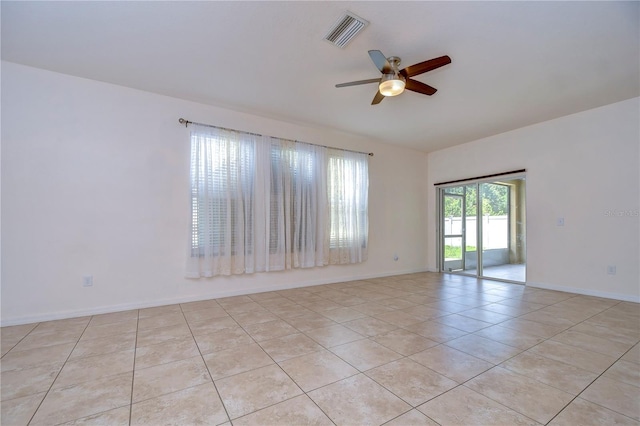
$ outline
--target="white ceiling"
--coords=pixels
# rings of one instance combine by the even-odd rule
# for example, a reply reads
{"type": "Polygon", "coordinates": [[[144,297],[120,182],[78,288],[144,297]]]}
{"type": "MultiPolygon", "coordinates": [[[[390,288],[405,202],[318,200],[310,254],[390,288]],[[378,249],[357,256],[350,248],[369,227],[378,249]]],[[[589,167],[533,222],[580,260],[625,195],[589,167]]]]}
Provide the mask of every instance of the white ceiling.
{"type": "Polygon", "coordinates": [[[2,59],[45,69],[293,122],[343,130],[428,152],[640,95],[640,2],[172,2],[1,2],[2,59]],[[335,89],[334,84],[380,76],[366,52],[372,48],[402,58],[402,67],[446,54],[452,58],[452,64],[415,78],[440,90],[431,97],[408,92],[371,107],[376,84],[335,89]],[[346,9],[370,21],[370,25],[343,50],[323,41],[325,34],[346,9]]]}

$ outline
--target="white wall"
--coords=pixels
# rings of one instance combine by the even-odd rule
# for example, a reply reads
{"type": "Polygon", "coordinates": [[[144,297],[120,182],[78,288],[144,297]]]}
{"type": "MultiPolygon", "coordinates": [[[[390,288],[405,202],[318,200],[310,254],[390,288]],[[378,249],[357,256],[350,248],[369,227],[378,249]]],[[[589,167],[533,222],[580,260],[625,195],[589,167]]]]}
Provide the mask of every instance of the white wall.
{"type": "Polygon", "coordinates": [[[427,228],[424,220],[426,201],[426,154],[326,129],[306,127],[233,111],[3,62],[2,67],[2,240],[1,323],[5,325],[284,288],[425,270],[427,228]],[[370,163],[370,259],[362,264],[208,279],[190,280],[183,277],[187,236],[189,143],[187,129],[177,123],[179,117],[243,130],[350,149],[376,152],[370,163]],[[82,275],[94,275],[94,287],[82,288],[82,275]],[[400,260],[392,260],[397,251],[400,260]]]}
{"type": "Polygon", "coordinates": [[[640,98],[636,98],[431,153],[427,159],[429,212],[428,217],[428,268],[436,271],[436,220],[434,183],[526,168],[527,220],[527,285],[628,300],[640,301],[640,232],[638,212],[640,205],[640,98]],[[607,265],[617,266],[617,275],[607,275],[607,265]],[[556,226],[558,217],[565,217],[565,227],[556,226]],[[609,216],[608,211],[624,212],[622,216],[609,216]]]}

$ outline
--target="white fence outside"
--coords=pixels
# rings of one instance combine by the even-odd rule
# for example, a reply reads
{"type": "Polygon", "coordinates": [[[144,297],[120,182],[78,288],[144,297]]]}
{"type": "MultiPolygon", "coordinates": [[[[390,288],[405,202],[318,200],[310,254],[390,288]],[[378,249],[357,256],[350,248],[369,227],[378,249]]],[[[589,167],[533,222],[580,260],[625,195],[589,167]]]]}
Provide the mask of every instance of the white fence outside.
{"type": "MultiPolygon", "coordinates": [[[[509,244],[509,225],[508,216],[505,215],[501,216],[482,216],[483,246],[483,250],[493,249],[508,248],[509,244]]],[[[462,217],[449,217],[444,219],[444,235],[458,235],[462,233],[462,217]]],[[[477,236],[476,217],[466,217],[466,245],[469,246],[477,247],[477,236]]],[[[445,238],[445,245],[457,247],[461,247],[462,243],[460,238],[445,238]]]]}

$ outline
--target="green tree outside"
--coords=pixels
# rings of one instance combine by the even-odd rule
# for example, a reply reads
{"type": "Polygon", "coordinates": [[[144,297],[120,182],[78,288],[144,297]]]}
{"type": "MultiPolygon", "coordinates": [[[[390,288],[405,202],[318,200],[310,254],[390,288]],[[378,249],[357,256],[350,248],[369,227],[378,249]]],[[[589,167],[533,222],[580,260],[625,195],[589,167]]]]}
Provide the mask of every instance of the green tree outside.
{"type": "MultiPolygon", "coordinates": [[[[480,192],[482,207],[482,214],[492,216],[502,216],[508,214],[509,205],[508,201],[509,187],[505,185],[486,183],[480,185],[480,192]]],[[[466,207],[466,216],[475,216],[477,207],[476,185],[469,185],[464,187],[448,188],[446,192],[465,195],[466,207]]],[[[449,197],[445,197],[444,213],[445,217],[461,217],[461,201],[457,198],[449,197]]]]}

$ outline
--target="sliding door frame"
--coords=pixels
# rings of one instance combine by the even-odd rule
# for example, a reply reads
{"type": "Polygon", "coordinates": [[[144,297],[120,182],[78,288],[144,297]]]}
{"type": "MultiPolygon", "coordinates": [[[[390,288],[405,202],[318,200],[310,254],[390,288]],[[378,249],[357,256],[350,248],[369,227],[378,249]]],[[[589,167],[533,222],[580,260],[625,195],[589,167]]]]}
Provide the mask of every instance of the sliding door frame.
{"type": "MultiPolygon", "coordinates": [[[[433,184],[436,186],[436,196],[437,220],[436,227],[437,245],[436,249],[438,270],[442,273],[449,273],[457,275],[467,276],[518,284],[526,284],[526,275],[524,282],[492,277],[483,276],[483,242],[482,207],[480,192],[480,185],[484,183],[495,183],[504,180],[514,180],[521,179],[526,183],[526,169],[516,171],[473,178],[457,180],[433,184]],[[444,221],[444,195],[447,188],[459,187],[469,185],[476,185],[476,203],[477,207],[476,212],[476,244],[477,266],[475,274],[468,273],[464,269],[459,271],[450,271],[444,270],[444,231],[443,227],[444,221]]],[[[527,235],[527,225],[525,221],[524,235],[527,235]]],[[[462,225],[465,230],[462,234],[466,234],[466,222],[462,225]]],[[[509,216],[510,220],[514,219],[510,210],[509,216]]],[[[462,254],[464,256],[466,247],[463,247],[462,254]]],[[[462,215],[463,221],[466,216],[465,211],[462,215]]],[[[509,201],[509,211],[512,205],[509,201]]],[[[464,258],[461,264],[465,265],[464,258]]],[[[465,244],[465,238],[463,238],[463,244],[465,244]]],[[[525,210],[527,205],[525,200],[525,210]]],[[[512,241],[509,235],[509,241],[512,241]]],[[[511,226],[508,227],[510,232],[511,226]]],[[[466,196],[464,205],[466,204],[466,196]]]]}
{"type": "MultiPolygon", "coordinates": [[[[460,199],[461,213],[461,230],[460,234],[446,234],[446,229],[443,229],[442,236],[442,245],[444,248],[444,243],[447,238],[460,238],[461,242],[461,257],[460,261],[461,269],[464,270],[466,269],[465,259],[467,238],[466,235],[466,194],[459,194],[445,193],[443,190],[441,193],[441,201],[448,197],[460,199]]],[[[442,269],[444,269],[444,261],[442,264],[442,269]]],[[[453,228],[453,222],[450,227],[453,228]]]]}

